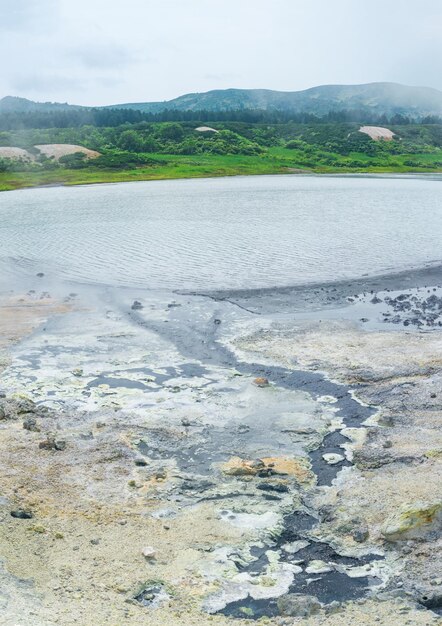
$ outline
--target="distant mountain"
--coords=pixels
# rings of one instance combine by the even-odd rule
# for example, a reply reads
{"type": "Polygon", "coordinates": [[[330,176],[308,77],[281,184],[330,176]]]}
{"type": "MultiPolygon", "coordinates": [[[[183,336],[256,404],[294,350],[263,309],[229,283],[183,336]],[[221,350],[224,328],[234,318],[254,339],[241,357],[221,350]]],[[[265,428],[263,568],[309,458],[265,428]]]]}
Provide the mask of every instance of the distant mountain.
{"type": "Polygon", "coordinates": [[[133,103],[112,105],[112,108],[128,108],[148,112],[159,112],[165,110],[197,110],[220,111],[250,109],[307,112],[319,115],[323,115],[331,111],[363,109],[373,113],[391,115],[397,113],[413,116],[438,115],[442,114],[442,92],[435,89],[424,87],[411,87],[393,83],[372,83],[360,85],[326,85],[295,92],[284,92],[268,90],[254,90],[232,89],[210,91],[205,93],[186,94],[170,101],[147,103],[133,103]]]}
{"type": "MultiPolygon", "coordinates": [[[[166,110],[190,111],[273,110],[296,112],[307,112],[321,116],[331,111],[352,110],[360,110],[379,115],[388,115],[400,114],[416,117],[431,115],[442,115],[442,92],[428,87],[413,87],[392,83],[370,83],[359,85],[324,85],[301,91],[287,92],[264,90],[225,89],[184,95],[169,101],[160,102],[128,103],[112,105],[100,108],[127,109],[156,113],[166,110]]],[[[56,103],[38,103],[22,98],[8,96],[0,100],[0,112],[58,111],[87,108],[73,105],[56,103]]]]}
{"type": "Polygon", "coordinates": [[[6,96],[0,100],[0,113],[11,112],[17,113],[36,112],[59,111],[85,108],[78,105],[72,105],[65,103],[61,103],[43,102],[45,103],[36,102],[23,98],[11,96],[6,96]]]}

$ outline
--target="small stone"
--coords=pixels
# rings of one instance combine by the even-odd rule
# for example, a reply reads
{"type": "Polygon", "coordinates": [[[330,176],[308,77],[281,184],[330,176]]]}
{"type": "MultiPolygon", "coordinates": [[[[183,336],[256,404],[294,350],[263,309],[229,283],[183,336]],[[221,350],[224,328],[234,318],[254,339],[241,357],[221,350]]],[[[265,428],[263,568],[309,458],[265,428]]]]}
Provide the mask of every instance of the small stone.
{"type": "Polygon", "coordinates": [[[182,418],[181,420],[181,424],[185,427],[189,427],[191,424],[190,420],[187,418],[182,418]]]}
{"type": "Polygon", "coordinates": [[[143,547],[142,554],[147,560],[154,560],[156,556],[156,551],[153,547],[149,546],[144,548],[143,547]]]}
{"type": "Polygon", "coordinates": [[[334,601],[327,605],[326,608],[326,613],[330,615],[332,615],[341,612],[343,609],[341,605],[338,601],[334,601]]]}
{"type": "Polygon", "coordinates": [[[72,374],[76,377],[82,377],[84,372],[82,368],[74,368],[76,369],[72,370],[72,374]]]}
{"type": "Polygon", "coordinates": [[[66,448],[66,441],[62,440],[58,440],[51,436],[48,436],[46,440],[39,442],[39,449],[51,450],[62,451],[66,448]]]}
{"type": "Polygon", "coordinates": [[[214,319],[214,323],[215,325],[219,325],[221,324],[221,320],[219,319],[214,319]]]}
{"type": "Polygon", "coordinates": [[[386,440],[383,444],[383,448],[385,448],[387,449],[392,447],[393,445],[392,441],[390,440],[386,440]]]}
{"type": "Polygon", "coordinates": [[[367,527],[365,526],[361,526],[353,531],[352,535],[355,542],[360,543],[362,543],[367,540],[369,536],[369,532],[367,527]]]}
{"type": "Polygon", "coordinates": [[[326,573],[332,571],[332,568],[325,562],[321,560],[311,560],[305,570],[307,574],[315,574],[326,573]]]}
{"type": "Polygon", "coordinates": [[[32,519],[34,514],[30,511],[25,509],[17,509],[11,511],[10,514],[13,518],[22,519],[32,519]]]}
{"type": "Polygon", "coordinates": [[[37,420],[33,417],[27,417],[23,422],[23,428],[26,430],[34,432],[40,432],[40,429],[37,424],[37,420]]]}
{"type": "Polygon", "coordinates": [[[91,545],[99,545],[100,540],[98,539],[91,539],[90,541],[91,545]]]}
{"type": "Polygon", "coordinates": [[[289,487],[284,483],[280,482],[270,483],[272,482],[261,482],[257,487],[258,490],[261,490],[269,492],[286,493],[289,491],[289,487]]]}
{"type": "Polygon", "coordinates": [[[262,388],[267,387],[269,386],[269,382],[267,378],[263,377],[258,377],[253,380],[253,384],[258,387],[262,388]]]}
{"type": "Polygon", "coordinates": [[[132,305],[131,308],[133,310],[139,310],[143,309],[143,307],[142,303],[136,300],[135,300],[132,305]]]}
{"type": "Polygon", "coordinates": [[[29,530],[39,534],[43,534],[46,533],[46,529],[44,526],[40,525],[33,525],[29,527],[29,530]]]}
{"type": "Polygon", "coordinates": [[[21,399],[16,402],[16,406],[15,408],[18,415],[26,413],[33,413],[36,411],[36,407],[35,403],[31,400],[27,399],[21,399]]]}
{"type": "Polygon", "coordinates": [[[329,465],[334,465],[343,462],[346,458],[342,455],[334,453],[327,453],[321,456],[329,465]]]}
{"type": "Polygon", "coordinates": [[[136,458],[134,461],[135,465],[138,466],[143,467],[148,465],[147,461],[143,458],[136,458]]]}
{"type": "Polygon", "coordinates": [[[43,272],[39,272],[35,275],[40,278],[44,277],[44,273],[43,272]]]}
{"type": "Polygon", "coordinates": [[[322,606],[318,599],[316,597],[299,594],[288,594],[278,598],[277,605],[281,615],[292,617],[308,617],[312,615],[318,614],[322,606]]]}

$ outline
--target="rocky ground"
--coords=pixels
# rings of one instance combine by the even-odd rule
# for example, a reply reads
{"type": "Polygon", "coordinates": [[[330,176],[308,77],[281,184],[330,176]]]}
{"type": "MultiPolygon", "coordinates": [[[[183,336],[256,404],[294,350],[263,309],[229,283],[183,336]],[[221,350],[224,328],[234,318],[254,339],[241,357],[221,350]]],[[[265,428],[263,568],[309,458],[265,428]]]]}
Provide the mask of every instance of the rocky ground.
{"type": "Polygon", "coordinates": [[[440,534],[442,514],[442,436],[439,428],[442,392],[442,337],[438,330],[439,292],[436,287],[396,292],[394,284],[385,285],[390,291],[327,288],[320,311],[290,305],[289,295],[282,296],[276,313],[273,296],[249,295],[248,306],[235,294],[224,298],[158,293],[67,293],[53,301],[39,288],[24,296],[5,296],[1,304],[0,337],[4,368],[0,380],[0,441],[2,476],[0,495],[0,623],[10,626],[160,624],[174,625],[251,623],[324,625],[361,624],[438,624],[442,605],[440,534]],[[403,325],[412,315],[423,323],[403,325]],[[401,315],[401,323],[383,319],[401,315]]]}

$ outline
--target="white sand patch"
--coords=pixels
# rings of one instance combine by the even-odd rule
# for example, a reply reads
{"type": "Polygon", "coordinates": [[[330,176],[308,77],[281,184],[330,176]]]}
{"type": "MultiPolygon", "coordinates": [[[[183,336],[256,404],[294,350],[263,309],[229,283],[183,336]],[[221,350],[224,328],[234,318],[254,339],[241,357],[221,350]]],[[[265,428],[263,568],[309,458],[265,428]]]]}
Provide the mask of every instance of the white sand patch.
{"type": "Polygon", "coordinates": [[[82,146],[77,145],[65,144],[45,144],[43,145],[38,145],[34,146],[39,150],[41,154],[48,158],[54,157],[57,160],[62,157],[68,155],[74,154],[80,152],[86,155],[88,159],[96,158],[101,155],[99,152],[88,149],[82,146]]]}
{"type": "Polygon", "coordinates": [[[19,148],[15,147],[0,147],[0,158],[3,158],[17,160],[33,161],[36,158],[31,153],[24,149],[19,148]]]}
{"type": "Polygon", "coordinates": [[[359,132],[369,135],[372,139],[376,141],[383,140],[390,141],[394,139],[395,133],[388,129],[383,127],[371,126],[362,126],[359,130],[359,132]]]}
{"type": "Polygon", "coordinates": [[[195,129],[195,131],[204,133],[209,132],[218,133],[219,131],[213,128],[206,126],[200,126],[195,129]]]}

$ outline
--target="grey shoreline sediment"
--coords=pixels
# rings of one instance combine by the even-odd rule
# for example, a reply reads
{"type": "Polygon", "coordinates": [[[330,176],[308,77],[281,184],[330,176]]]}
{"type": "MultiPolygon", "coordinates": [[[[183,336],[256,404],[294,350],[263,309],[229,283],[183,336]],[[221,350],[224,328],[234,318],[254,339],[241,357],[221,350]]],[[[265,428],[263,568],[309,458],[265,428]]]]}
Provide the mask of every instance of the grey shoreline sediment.
{"type": "Polygon", "coordinates": [[[250,312],[257,313],[271,314],[277,312],[285,312],[289,309],[297,312],[312,309],[325,309],[348,305],[348,298],[357,294],[384,291],[393,291],[437,285],[442,282],[442,263],[438,261],[421,267],[386,272],[369,276],[364,276],[334,281],[327,281],[313,282],[289,286],[280,286],[250,289],[200,290],[176,292],[191,295],[207,296],[216,301],[227,301],[245,308],[250,312]]]}

